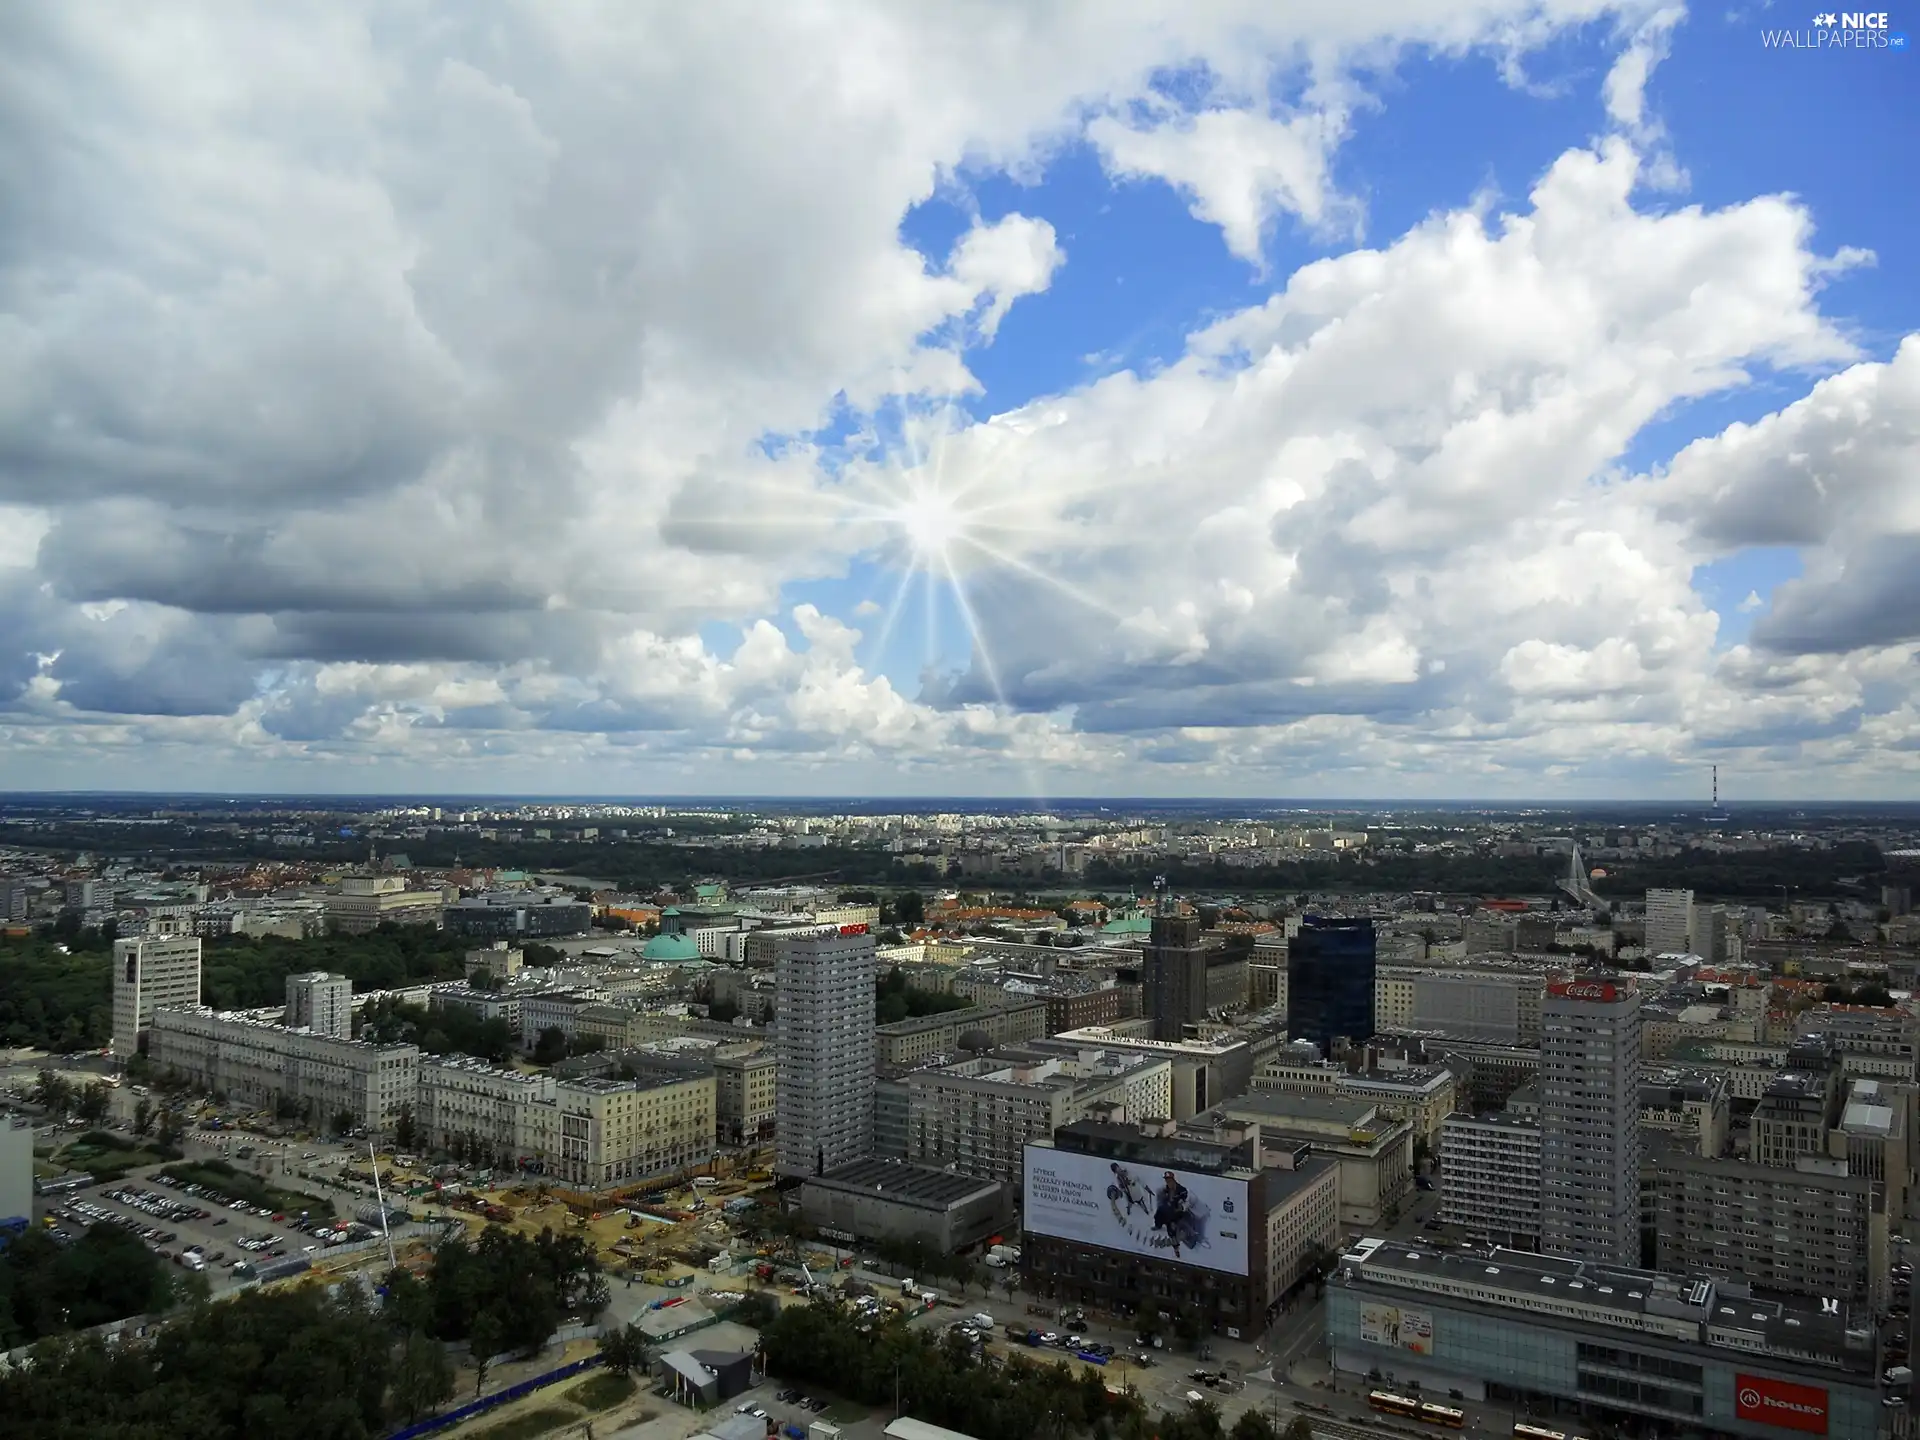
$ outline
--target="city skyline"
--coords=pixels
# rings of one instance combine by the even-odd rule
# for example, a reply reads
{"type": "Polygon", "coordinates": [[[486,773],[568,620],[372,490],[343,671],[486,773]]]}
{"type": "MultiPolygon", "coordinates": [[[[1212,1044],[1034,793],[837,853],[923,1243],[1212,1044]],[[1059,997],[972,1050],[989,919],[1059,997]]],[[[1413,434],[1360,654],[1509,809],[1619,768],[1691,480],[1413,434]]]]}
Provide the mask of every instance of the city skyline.
{"type": "Polygon", "coordinates": [[[146,17],[28,6],[3,22],[13,103],[0,126],[15,203],[0,261],[0,368],[15,399],[0,408],[0,791],[797,798],[1267,797],[1325,804],[1701,802],[1716,763],[1730,805],[1920,798],[1920,199],[1888,179],[1919,114],[1907,55],[1868,46],[1833,55],[1766,38],[1780,15],[1626,0],[1458,0],[1397,6],[977,7],[915,12],[853,1],[746,25],[672,8],[429,7],[404,19],[173,7],[146,17]]]}

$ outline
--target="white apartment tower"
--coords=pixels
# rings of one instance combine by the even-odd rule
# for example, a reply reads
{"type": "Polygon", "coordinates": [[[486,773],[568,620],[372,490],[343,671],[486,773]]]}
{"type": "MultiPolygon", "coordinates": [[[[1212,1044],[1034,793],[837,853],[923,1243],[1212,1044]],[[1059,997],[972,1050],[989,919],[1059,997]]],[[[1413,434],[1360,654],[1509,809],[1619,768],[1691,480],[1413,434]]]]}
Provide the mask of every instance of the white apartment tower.
{"type": "Polygon", "coordinates": [[[202,943],[179,919],[161,918],[152,921],[146,934],[114,942],[112,1055],[123,1062],[137,1055],[140,1035],[150,1028],[156,1007],[193,1008],[200,1004],[202,943]]]}
{"type": "Polygon", "coordinates": [[[285,1022],[289,1027],[310,1029],[314,1033],[341,1039],[352,1039],[351,982],[346,976],[324,972],[309,972],[287,976],[285,983],[285,1022]]]}
{"type": "Polygon", "coordinates": [[[1689,953],[1692,948],[1693,891],[1680,889],[1648,889],[1645,896],[1645,948],[1649,956],[1689,953]]]}
{"type": "Polygon", "coordinates": [[[1542,1008],[1540,1111],[1541,1251],[1597,1263],[1639,1266],[1640,1170],[1639,1096],[1641,1077],[1639,997],[1630,981],[1602,977],[1550,984],[1542,1008]]]}
{"type": "Polygon", "coordinates": [[[820,932],[778,937],[776,952],[776,1166],[781,1174],[813,1176],[868,1156],[872,1150],[876,1036],[875,944],[866,925],[850,925],[820,932]]]}

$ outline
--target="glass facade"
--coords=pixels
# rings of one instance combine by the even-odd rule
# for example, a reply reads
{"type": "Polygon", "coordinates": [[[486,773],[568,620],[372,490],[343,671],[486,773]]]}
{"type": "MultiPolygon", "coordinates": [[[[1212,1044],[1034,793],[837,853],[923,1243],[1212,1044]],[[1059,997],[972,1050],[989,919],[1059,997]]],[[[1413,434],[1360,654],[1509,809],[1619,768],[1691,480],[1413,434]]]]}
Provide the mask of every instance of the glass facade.
{"type": "Polygon", "coordinates": [[[1561,1321],[1518,1311],[1501,1312],[1448,1302],[1438,1296],[1386,1287],[1335,1286],[1326,1295],[1328,1344],[1340,1368],[1361,1373],[1377,1368],[1387,1377],[1457,1384],[1477,1396],[1483,1381],[1488,1392],[1616,1411],[1664,1420],[1673,1434],[1716,1434],[1781,1440],[1793,1430],[1741,1418],[1738,1395],[1757,1376],[1789,1386],[1812,1387],[1826,1397],[1826,1435],[1866,1439],[1877,1434],[1883,1414],[1872,1377],[1812,1366],[1769,1363],[1769,1358],[1561,1321]],[[1415,1326],[1383,1324],[1382,1315],[1413,1311],[1431,1323],[1415,1326]]]}
{"type": "Polygon", "coordinates": [[[1374,1035],[1376,943],[1372,919],[1329,918],[1309,915],[1304,917],[1299,933],[1288,941],[1289,1032],[1294,1039],[1311,1039],[1328,1055],[1337,1036],[1363,1043],[1374,1035]]]}

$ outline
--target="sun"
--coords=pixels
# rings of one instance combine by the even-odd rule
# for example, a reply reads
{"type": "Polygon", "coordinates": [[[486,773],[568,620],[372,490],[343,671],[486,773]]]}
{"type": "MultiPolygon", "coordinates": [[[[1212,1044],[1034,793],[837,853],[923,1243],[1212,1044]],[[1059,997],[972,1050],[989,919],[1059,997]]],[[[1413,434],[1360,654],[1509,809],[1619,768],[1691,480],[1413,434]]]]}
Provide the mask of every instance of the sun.
{"type": "Polygon", "coordinates": [[[892,518],[918,561],[949,562],[949,547],[958,539],[964,539],[964,519],[950,496],[936,489],[929,488],[921,490],[901,501],[892,518]]]}

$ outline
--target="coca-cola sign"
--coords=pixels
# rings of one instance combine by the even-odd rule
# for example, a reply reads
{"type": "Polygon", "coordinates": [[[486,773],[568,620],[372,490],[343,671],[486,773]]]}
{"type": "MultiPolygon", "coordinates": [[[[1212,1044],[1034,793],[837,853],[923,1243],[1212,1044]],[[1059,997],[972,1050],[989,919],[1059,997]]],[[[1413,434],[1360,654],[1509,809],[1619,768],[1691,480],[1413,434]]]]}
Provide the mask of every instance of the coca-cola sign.
{"type": "Polygon", "coordinates": [[[1569,981],[1550,984],[1547,993],[1560,998],[1608,1003],[1614,1002],[1618,995],[1617,987],[1611,983],[1594,981],[1569,981]]]}

